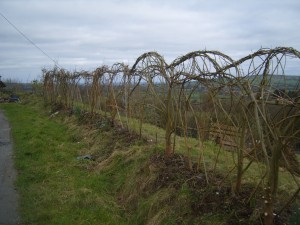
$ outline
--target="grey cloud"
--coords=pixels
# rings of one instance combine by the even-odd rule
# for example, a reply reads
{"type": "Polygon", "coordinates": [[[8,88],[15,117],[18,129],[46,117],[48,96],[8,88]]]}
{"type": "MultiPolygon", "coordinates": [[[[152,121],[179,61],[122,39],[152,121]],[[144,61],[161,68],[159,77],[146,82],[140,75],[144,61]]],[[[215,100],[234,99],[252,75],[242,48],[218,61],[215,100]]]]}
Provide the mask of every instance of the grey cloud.
{"type": "MultiPolygon", "coordinates": [[[[300,49],[300,34],[298,30],[300,23],[300,2],[296,0],[279,1],[279,0],[254,1],[189,0],[185,1],[173,0],[134,1],[130,0],[117,1],[75,0],[46,0],[42,1],[34,0],[1,0],[0,5],[0,11],[4,14],[23,32],[40,47],[66,68],[92,69],[103,63],[111,63],[121,60],[131,63],[141,54],[146,51],[157,51],[169,61],[190,51],[205,49],[212,49],[222,51],[236,59],[261,47],[291,46],[300,49]]],[[[0,74],[5,76],[26,77],[18,67],[26,67],[23,73],[39,74],[42,66],[54,64],[25,40],[9,25],[0,16],[0,74]]]]}

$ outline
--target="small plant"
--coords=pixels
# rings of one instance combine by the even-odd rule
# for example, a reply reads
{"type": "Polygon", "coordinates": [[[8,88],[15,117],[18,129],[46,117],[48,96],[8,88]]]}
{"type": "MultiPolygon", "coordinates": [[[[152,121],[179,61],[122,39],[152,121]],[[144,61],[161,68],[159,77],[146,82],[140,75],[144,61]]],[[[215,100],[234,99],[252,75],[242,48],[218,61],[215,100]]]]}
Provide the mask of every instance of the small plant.
{"type": "Polygon", "coordinates": [[[73,108],[73,112],[76,117],[79,118],[82,112],[81,108],[78,106],[76,106],[73,108]]]}

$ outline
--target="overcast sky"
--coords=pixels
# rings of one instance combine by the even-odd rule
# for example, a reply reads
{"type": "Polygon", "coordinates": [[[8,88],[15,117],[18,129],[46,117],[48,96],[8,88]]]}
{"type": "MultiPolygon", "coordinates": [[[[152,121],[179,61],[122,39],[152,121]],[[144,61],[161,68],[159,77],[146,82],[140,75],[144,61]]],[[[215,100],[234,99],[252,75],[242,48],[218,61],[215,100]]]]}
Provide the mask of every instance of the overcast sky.
{"type": "MultiPolygon", "coordinates": [[[[111,1],[99,0],[0,0],[0,12],[32,41],[62,67],[73,70],[93,70],[97,67],[104,64],[110,65],[115,62],[123,62],[131,64],[143,53],[149,51],[156,51],[165,57],[166,61],[170,62],[177,57],[196,50],[217,50],[229,55],[236,60],[263,47],[273,48],[279,46],[293,47],[300,51],[300,0],[252,0],[248,1],[240,0],[165,0],[115,0],[111,1]]],[[[21,35],[0,15],[0,74],[3,80],[10,79],[22,81],[30,81],[40,76],[42,67],[51,68],[55,64],[21,35]]]]}

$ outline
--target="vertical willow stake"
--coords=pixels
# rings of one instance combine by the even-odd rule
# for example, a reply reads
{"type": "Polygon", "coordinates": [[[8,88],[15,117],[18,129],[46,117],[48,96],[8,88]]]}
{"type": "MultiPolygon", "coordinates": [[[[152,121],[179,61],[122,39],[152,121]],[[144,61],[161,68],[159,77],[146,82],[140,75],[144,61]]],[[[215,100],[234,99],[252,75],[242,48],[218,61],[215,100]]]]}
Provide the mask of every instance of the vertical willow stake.
{"type": "Polygon", "coordinates": [[[167,96],[166,103],[166,114],[167,118],[165,130],[165,154],[168,156],[172,155],[172,145],[171,138],[173,131],[174,133],[173,122],[174,124],[173,117],[173,113],[174,115],[172,104],[172,84],[173,83],[169,84],[167,96]]]}

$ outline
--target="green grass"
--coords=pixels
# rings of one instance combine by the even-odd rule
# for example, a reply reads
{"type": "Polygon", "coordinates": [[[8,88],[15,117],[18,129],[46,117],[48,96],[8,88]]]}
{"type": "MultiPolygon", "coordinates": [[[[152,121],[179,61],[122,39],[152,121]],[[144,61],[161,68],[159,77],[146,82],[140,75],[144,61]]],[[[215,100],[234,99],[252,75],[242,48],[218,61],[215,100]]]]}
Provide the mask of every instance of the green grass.
{"type": "Polygon", "coordinates": [[[70,132],[67,126],[49,119],[47,114],[41,114],[39,108],[32,105],[8,104],[3,104],[1,107],[10,121],[12,126],[12,134],[14,141],[14,145],[16,161],[16,166],[19,174],[16,185],[21,196],[21,204],[20,208],[22,220],[22,224],[65,224],[127,224],[126,220],[122,217],[123,209],[117,204],[115,194],[120,185],[119,177],[125,176],[126,168],[122,173],[121,164],[108,172],[104,173],[96,173],[90,172],[86,169],[92,162],[76,159],[81,149],[87,147],[85,143],[80,143],[72,141],[76,131],[70,132]]]}
{"type": "MultiPolygon", "coordinates": [[[[234,183],[236,175],[236,169],[232,169],[237,162],[237,158],[235,154],[221,149],[212,142],[208,141],[204,142],[202,147],[199,147],[199,140],[195,138],[187,137],[187,144],[190,149],[190,154],[194,162],[197,162],[201,158],[200,166],[203,171],[205,163],[206,170],[213,170],[216,162],[216,172],[227,175],[228,172],[229,174],[228,178],[234,183]]],[[[142,136],[149,141],[155,143],[162,149],[164,148],[165,138],[165,131],[164,129],[149,123],[143,123],[142,128],[142,136]]],[[[266,170],[265,165],[262,163],[257,161],[251,164],[251,165],[245,173],[243,181],[243,184],[256,183],[263,177],[266,170]]],[[[294,178],[285,169],[281,168],[279,180],[279,190],[288,191],[286,192],[292,193],[297,190],[298,185],[294,182],[294,178]]],[[[116,121],[135,133],[139,133],[139,120],[134,118],[127,119],[126,117],[121,115],[120,117],[115,117],[116,121]]],[[[187,150],[184,138],[176,135],[175,152],[187,155],[187,150]]],[[[244,160],[244,166],[248,165],[249,161],[246,157],[244,160]]],[[[75,106],[79,108],[84,108],[82,104],[79,104],[75,106]]],[[[98,110],[97,112],[104,115],[103,111],[98,110]]],[[[300,183],[300,179],[298,176],[296,179],[298,183],[300,183]]]]}
{"type": "MultiPolygon", "coordinates": [[[[11,123],[14,142],[16,164],[19,174],[17,182],[17,187],[21,196],[21,210],[22,224],[148,224],[222,224],[228,215],[221,212],[204,213],[200,216],[193,216],[190,205],[193,200],[189,189],[184,186],[185,179],[180,190],[176,190],[172,187],[166,187],[156,190],[150,189],[157,177],[157,173],[149,167],[149,156],[155,152],[163,152],[164,146],[164,130],[150,124],[143,124],[143,136],[154,141],[157,135],[158,139],[158,144],[149,144],[137,139],[129,141],[126,133],[119,133],[113,129],[96,129],[87,125],[78,125],[78,117],[74,116],[70,117],[58,114],[55,118],[49,119],[50,111],[45,110],[41,101],[37,99],[32,99],[21,104],[1,104],[0,108],[4,110],[11,123]],[[76,160],[77,155],[92,154],[98,155],[96,161],[76,160]]],[[[197,139],[188,138],[188,144],[192,149],[192,156],[195,161],[200,157],[200,150],[204,151],[204,161],[208,169],[212,171],[219,149],[213,142],[204,142],[204,148],[199,149],[197,139]]],[[[225,175],[232,169],[235,159],[234,154],[221,149],[216,169],[218,173],[225,175]]],[[[254,184],[262,174],[264,169],[261,163],[254,163],[244,175],[244,184],[254,184]]],[[[292,193],[296,187],[288,173],[281,171],[280,190],[286,190],[292,193]]],[[[176,152],[185,153],[184,138],[176,137],[176,152]]],[[[138,121],[130,118],[129,125],[132,130],[138,130],[138,121]]],[[[235,171],[228,178],[228,182],[234,182],[235,171]]]]}
{"type": "MultiPolygon", "coordinates": [[[[211,141],[205,141],[202,147],[199,147],[199,143],[198,139],[189,137],[187,139],[187,144],[190,148],[190,153],[193,161],[196,162],[202,157],[200,169],[204,170],[204,163],[207,170],[213,170],[217,159],[216,172],[221,174],[225,174],[230,173],[229,178],[233,183],[236,176],[236,169],[232,170],[232,169],[237,162],[237,157],[235,153],[224,150],[211,141]],[[203,155],[200,154],[203,150],[203,155]]],[[[157,136],[157,144],[160,148],[164,149],[164,142],[165,130],[154,125],[148,123],[144,123],[142,127],[142,133],[143,137],[154,142],[155,142],[157,136]]],[[[263,177],[266,170],[265,166],[262,162],[255,161],[245,172],[243,179],[243,184],[255,183],[259,181],[263,177]]],[[[294,179],[290,173],[285,169],[281,167],[279,174],[279,190],[287,191],[288,193],[292,193],[297,190],[298,186],[294,181],[294,179]]],[[[176,153],[180,153],[186,155],[187,153],[184,137],[176,136],[175,151],[176,153]]],[[[130,118],[128,124],[129,129],[137,133],[139,132],[139,121],[136,119],[130,118]]],[[[245,158],[244,161],[244,167],[249,164],[249,159],[245,158]]],[[[123,125],[127,123],[125,117],[121,117],[123,125]]],[[[300,183],[300,178],[296,177],[297,182],[300,183]]]]}

